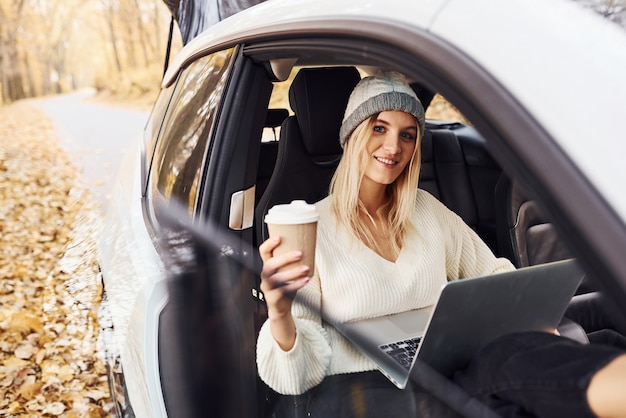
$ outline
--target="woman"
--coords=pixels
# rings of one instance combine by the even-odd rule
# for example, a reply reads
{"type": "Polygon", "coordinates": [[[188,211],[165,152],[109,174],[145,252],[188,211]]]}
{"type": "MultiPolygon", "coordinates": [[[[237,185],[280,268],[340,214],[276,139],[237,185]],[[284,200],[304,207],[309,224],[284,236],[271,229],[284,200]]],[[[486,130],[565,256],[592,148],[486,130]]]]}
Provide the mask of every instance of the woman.
{"type": "Polygon", "coordinates": [[[411,390],[399,391],[378,372],[374,363],[358,351],[322,318],[342,322],[400,312],[432,305],[445,281],[506,271],[514,268],[508,260],[496,258],[484,243],[461,219],[428,193],[418,189],[420,162],[419,148],[425,125],[424,110],[417,96],[399,74],[389,73],[362,79],[349,97],[339,137],[344,153],[331,183],[329,196],[316,204],[319,215],[315,272],[306,267],[278,270],[300,259],[302,253],[294,252],[275,257],[271,254],[280,242],[280,238],[269,238],[259,248],[263,264],[261,288],[268,306],[268,319],[260,331],[257,347],[257,363],[261,378],[278,393],[289,395],[306,394],[295,399],[304,402],[306,411],[326,416],[357,415],[361,408],[374,417],[381,406],[388,416],[415,415],[415,400],[411,390]]]}

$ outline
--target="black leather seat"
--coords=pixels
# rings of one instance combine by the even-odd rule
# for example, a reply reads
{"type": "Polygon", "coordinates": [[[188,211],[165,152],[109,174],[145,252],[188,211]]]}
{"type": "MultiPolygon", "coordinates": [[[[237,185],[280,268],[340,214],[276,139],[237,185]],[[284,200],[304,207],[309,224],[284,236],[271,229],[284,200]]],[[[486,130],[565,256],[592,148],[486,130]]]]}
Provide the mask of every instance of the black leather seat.
{"type": "Polygon", "coordinates": [[[273,171],[278,152],[278,137],[276,133],[276,128],[281,126],[282,122],[290,115],[287,109],[268,109],[264,128],[269,128],[273,130],[273,140],[261,142],[260,146],[255,193],[255,202],[258,202],[267,187],[273,171]]]}
{"type": "Polygon", "coordinates": [[[288,203],[299,198],[313,204],[327,196],[330,181],[342,154],[342,149],[339,143],[339,130],[349,95],[361,77],[355,67],[330,67],[326,68],[302,68],[294,79],[289,92],[290,105],[295,114],[287,118],[281,126],[276,163],[268,184],[255,209],[257,235],[259,243],[268,237],[263,217],[273,205],[288,203]]]}
{"type": "Polygon", "coordinates": [[[510,180],[507,176],[503,175],[496,187],[496,203],[499,207],[497,211],[498,215],[497,220],[499,249],[500,253],[507,257],[518,267],[523,267],[571,258],[570,252],[559,238],[553,226],[542,213],[538,205],[522,188],[519,184],[510,180]]]}
{"type": "MultiPolygon", "coordinates": [[[[538,205],[523,189],[518,183],[510,180],[504,173],[496,186],[497,221],[499,249],[502,255],[508,258],[518,267],[524,267],[572,258],[570,252],[559,238],[557,232],[541,211],[538,205]]],[[[591,287],[586,277],[579,288],[568,309],[558,328],[560,334],[583,343],[589,343],[585,327],[581,326],[579,322],[589,316],[585,311],[590,309],[590,299],[599,300],[600,294],[596,292],[590,293],[591,287]]]]}
{"type": "MultiPolygon", "coordinates": [[[[544,215],[539,206],[519,184],[511,180],[504,173],[496,186],[498,242],[499,250],[502,255],[509,258],[517,267],[524,267],[572,258],[572,254],[560,237],[549,219],[544,215]]],[[[599,289],[586,276],[578,289],[577,294],[593,292],[599,289]]]]}
{"type": "Polygon", "coordinates": [[[492,158],[482,143],[473,135],[479,135],[474,130],[459,124],[434,125],[427,122],[427,128],[422,139],[421,149],[422,159],[419,187],[429,192],[462,218],[464,222],[474,229],[494,253],[498,253],[497,248],[495,207],[495,185],[501,172],[499,165],[492,158]]]}
{"type": "Polygon", "coordinates": [[[422,161],[420,174],[419,187],[429,192],[462,218],[469,226],[475,229],[478,223],[478,216],[463,153],[459,140],[453,131],[442,129],[427,129],[423,136],[421,146],[421,157],[422,161]]]}

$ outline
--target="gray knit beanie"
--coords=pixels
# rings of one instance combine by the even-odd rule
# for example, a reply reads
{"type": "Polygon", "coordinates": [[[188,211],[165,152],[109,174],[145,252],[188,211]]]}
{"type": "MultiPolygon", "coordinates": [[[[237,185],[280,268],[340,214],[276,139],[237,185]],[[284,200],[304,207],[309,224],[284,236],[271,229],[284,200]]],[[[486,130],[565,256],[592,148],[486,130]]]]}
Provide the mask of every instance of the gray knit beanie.
{"type": "Polygon", "coordinates": [[[412,115],[418,120],[420,135],[424,132],[425,122],[424,109],[419,99],[400,73],[393,72],[388,72],[363,78],[356,86],[350,95],[340,130],[340,143],[343,148],[347,140],[359,124],[375,114],[385,111],[395,110],[403,111],[412,115]]]}

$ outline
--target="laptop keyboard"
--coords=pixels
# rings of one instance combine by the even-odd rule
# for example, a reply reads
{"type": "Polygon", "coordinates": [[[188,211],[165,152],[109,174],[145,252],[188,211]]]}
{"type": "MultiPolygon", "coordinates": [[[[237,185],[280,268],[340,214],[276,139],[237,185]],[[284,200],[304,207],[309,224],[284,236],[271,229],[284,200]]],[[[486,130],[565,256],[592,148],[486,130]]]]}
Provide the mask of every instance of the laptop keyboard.
{"type": "Polygon", "coordinates": [[[414,338],[389,344],[381,345],[379,348],[385,352],[399,363],[406,369],[408,370],[410,367],[417,350],[421,337],[416,337],[414,338]]]}

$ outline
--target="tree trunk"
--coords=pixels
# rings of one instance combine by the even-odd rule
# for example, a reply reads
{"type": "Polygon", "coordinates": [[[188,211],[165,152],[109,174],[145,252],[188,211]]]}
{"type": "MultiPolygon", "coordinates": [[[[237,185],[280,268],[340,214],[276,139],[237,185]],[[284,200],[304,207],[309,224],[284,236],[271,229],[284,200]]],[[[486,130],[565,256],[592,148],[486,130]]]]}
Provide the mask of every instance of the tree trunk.
{"type": "Polygon", "coordinates": [[[25,75],[25,82],[28,90],[27,95],[29,97],[34,97],[38,95],[36,89],[35,82],[34,84],[33,70],[30,65],[28,58],[28,54],[24,52],[22,55],[23,70],[25,75]]]}
{"type": "Polygon", "coordinates": [[[122,69],[119,52],[117,46],[117,38],[115,29],[114,24],[114,13],[113,9],[110,4],[107,11],[107,22],[111,44],[113,49],[113,53],[116,67],[118,73],[122,73],[122,69]]]}
{"type": "Polygon", "coordinates": [[[25,95],[23,83],[23,77],[21,76],[15,37],[10,34],[9,42],[4,44],[3,56],[3,97],[7,102],[11,102],[25,98],[25,95]]]}
{"type": "Polygon", "coordinates": [[[132,5],[133,13],[128,13],[128,23],[132,28],[138,34],[137,38],[133,38],[133,45],[137,40],[142,53],[143,65],[147,67],[150,63],[150,58],[153,46],[150,40],[150,34],[151,30],[147,27],[147,23],[144,23],[143,19],[141,6],[138,0],[133,0],[132,5]],[[134,15],[134,19],[130,19],[132,15],[134,15]]]}
{"type": "Polygon", "coordinates": [[[25,94],[19,59],[17,36],[17,29],[20,25],[21,15],[24,4],[24,0],[17,0],[12,3],[13,13],[6,13],[0,7],[0,21],[2,24],[0,35],[0,49],[2,60],[2,92],[3,102],[10,102],[25,98],[25,94]]]}
{"type": "Polygon", "coordinates": [[[7,85],[7,101],[11,102],[25,98],[25,94],[23,86],[23,82],[21,74],[17,73],[12,73],[14,74],[9,74],[6,81],[7,85]]]}
{"type": "Polygon", "coordinates": [[[165,39],[162,39],[161,34],[166,32],[161,30],[162,23],[161,20],[161,15],[159,11],[163,4],[160,0],[154,0],[155,3],[154,8],[153,21],[155,38],[154,41],[154,47],[152,51],[153,55],[152,56],[153,59],[161,54],[164,54],[165,48],[165,39]]]}

